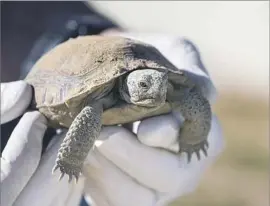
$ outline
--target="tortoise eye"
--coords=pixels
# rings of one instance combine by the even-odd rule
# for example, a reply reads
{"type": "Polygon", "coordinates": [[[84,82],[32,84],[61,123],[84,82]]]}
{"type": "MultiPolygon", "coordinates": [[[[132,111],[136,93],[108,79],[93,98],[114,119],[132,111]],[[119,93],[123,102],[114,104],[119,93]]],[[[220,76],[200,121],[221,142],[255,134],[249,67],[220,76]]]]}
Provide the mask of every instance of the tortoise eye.
{"type": "Polygon", "coordinates": [[[140,87],[144,88],[148,88],[148,84],[147,86],[146,82],[143,82],[143,81],[139,83],[140,87]]]}

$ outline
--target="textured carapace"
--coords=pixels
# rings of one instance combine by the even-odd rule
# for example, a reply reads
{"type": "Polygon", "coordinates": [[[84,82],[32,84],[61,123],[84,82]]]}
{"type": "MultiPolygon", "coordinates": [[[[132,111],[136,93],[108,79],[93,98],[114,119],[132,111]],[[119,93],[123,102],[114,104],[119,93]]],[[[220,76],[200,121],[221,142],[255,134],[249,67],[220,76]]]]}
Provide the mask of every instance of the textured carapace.
{"type": "MultiPolygon", "coordinates": [[[[190,84],[189,80],[184,76],[182,72],[173,65],[153,46],[138,41],[120,37],[84,36],[75,39],[71,39],[57,46],[42,57],[35,65],[25,80],[34,87],[35,93],[35,106],[49,119],[49,123],[53,126],[62,126],[69,127],[71,123],[81,109],[86,98],[99,99],[108,94],[116,84],[118,78],[133,70],[143,68],[150,68],[162,70],[169,70],[171,74],[168,74],[176,84],[180,82],[190,84]]],[[[107,123],[105,116],[102,123],[107,123]]]]}

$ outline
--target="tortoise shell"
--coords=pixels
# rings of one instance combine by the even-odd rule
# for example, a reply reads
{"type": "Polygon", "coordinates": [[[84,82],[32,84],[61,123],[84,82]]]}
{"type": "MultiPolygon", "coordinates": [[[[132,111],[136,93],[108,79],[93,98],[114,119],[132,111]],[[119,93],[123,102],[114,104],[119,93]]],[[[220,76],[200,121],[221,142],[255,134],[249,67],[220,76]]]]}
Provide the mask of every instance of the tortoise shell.
{"type": "Polygon", "coordinates": [[[176,82],[181,80],[178,77],[182,75],[181,71],[173,65],[154,47],[148,44],[139,41],[117,36],[82,36],[67,41],[57,46],[40,58],[33,67],[31,71],[28,75],[25,80],[34,87],[34,97],[35,107],[39,109],[49,120],[54,125],[60,125],[68,127],[82,108],[82,104],[86,97],[90,96],[94,99],[107,95],[114,86],[116,82],[117,78],[133,70],[143,68],[150,68],[171,71],[178,76],[171,75],[171,79],[176,82]]]}

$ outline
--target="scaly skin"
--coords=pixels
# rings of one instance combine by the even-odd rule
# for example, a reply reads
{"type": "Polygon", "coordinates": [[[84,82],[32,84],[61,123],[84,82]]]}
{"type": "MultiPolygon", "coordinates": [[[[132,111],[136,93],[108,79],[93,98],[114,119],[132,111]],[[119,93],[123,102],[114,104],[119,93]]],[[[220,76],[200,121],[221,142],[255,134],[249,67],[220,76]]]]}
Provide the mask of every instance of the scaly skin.
{"type": "Polygon", "coordinates": [[[65,174],[69,175],[69,182],[71,182],[74,175],[77,182],[82,169],[83,164],[90,150],[93,146],[95,141],[99,135],[101,128],[101,118],[102,110],[100,107],[86,106],[77,116],[74,120],[69,129],[59,149],[55,165],[53,169],[53,172],[59,168],[61,172],[61,176],[60,176],[59,180],[61,180],[65,174]]]}
{"type": "Polygon", "coordinates": [[[179,149],[180,147],[179,153],[186,152],[187,154],[188,162],[190,162],[192,154],[195,153],[197,156],[198,160],[200,160],[200,149],[207,157],[207,152],[208,144],[207,139],[209,132],[211,128],[211,123],[212,115],[211,108],[209,103],[199,92],[194,89],[186,92],[185,94],[179,101],[173,108],[175,111],[179,111],[184,116],[185,120],[181,129],[179,133],[179,149]]]}

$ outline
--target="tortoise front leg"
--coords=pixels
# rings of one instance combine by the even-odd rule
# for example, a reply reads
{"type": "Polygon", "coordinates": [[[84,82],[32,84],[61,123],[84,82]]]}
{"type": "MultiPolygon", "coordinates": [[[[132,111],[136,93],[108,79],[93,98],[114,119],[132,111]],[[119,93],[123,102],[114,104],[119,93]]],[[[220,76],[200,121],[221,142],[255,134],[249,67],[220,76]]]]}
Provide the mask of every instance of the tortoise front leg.
{"type": "Polygon", "coordinates": [[[61,172],[61,176],[60,176],[59,180],[61,180],[65,174],[69,175],[69,182],[71,182],[72,176],[76,177],[76,183],[82,170],[83,164],[90,150],[93,146],[95,141],[99,135],[101,130],[101,122],[102,108],[95,106],[86,106],[77,116],[72,123],[59,149],[55,165],[53,169],[53,173],[59,168],[61,172]]]}
{"type": "Polygon", "coordinates": [[[184,116],[185,120],[179,133],[179,153],[186,152],[188,158],[188,162],[190,162],[192,154],[196,153],[198,160],[200,160],[200,149],[207,156],[208,143],[207,139],[209,132],[211,128],[211,124],[212,114],[210,105],[207,99],[204,98],[199,92],[193,89],[188,91],[176,101],[172,105],[174,111],[179,111],[184,116]]]}

